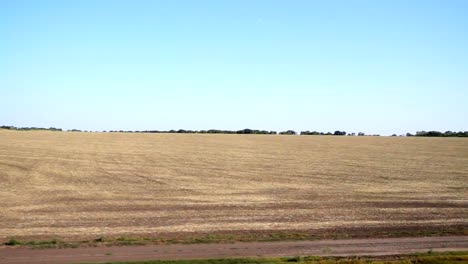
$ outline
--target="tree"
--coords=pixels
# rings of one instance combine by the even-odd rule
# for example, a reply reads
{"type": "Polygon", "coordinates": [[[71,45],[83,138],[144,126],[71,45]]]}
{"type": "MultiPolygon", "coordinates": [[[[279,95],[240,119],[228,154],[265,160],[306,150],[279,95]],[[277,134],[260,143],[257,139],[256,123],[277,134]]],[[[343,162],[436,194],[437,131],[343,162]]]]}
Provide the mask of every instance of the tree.
{"type": "Polygon", "coordinates": [[[319,135],[324,133],[320,133],[316,131],[313,131],[311,132],[307,130],[308,131],[302,131],[301,130],[300,135],[319,135]]]}
{"type": "Polygon", "coordinates": [[[237,134],[253,134],[254,131],[250,129],[247,128],[242,130],[236,131],[237,134]]]}
{"type": "Polygon", "coordinates": [[[337,131],[339,130],[335,131],[333,135],[341,135],[339,136],[343,135],[346,135],[346,132],[344,131],[337,131]]]}
{"type": "Polygon", "coordinates": [[[294,135],[297,133],[293,130],[286,130],[288,131],[284,131],[280,132],[280,135],[294,135]]]}
{"type": "Polygon", "coordinates": [[[432,137],[438,137],[442,136],[442,133],[438,131],[429,131],[428,133],[427,131],[427,136],[432,137]]]}
{"type": "Polygon", "coordinates": [[[443,136],[447,137],[451,137],[455,135],[454,134],[452,131],[448,131],[444,132],[443,136]]]}

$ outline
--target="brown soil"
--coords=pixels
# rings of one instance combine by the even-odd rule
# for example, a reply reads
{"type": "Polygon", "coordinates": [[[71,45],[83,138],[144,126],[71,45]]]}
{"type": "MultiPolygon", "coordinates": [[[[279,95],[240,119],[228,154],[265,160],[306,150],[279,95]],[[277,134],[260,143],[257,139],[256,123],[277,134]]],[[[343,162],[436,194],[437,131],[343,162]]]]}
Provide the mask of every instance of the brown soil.
{"type": "Polygon", "coordinates": [[[198,135],[107,133],[71,133],[0,131],[0,245],[13,238],[22,241],[56,240],[85,246],[102,236],[109,245],[138,243],[151,244],[196,243],[247,241],[310,240],[327,239],[467,235],[467,210],[468,140],[453,138],[338,137],[239,135],[198,135]]]}

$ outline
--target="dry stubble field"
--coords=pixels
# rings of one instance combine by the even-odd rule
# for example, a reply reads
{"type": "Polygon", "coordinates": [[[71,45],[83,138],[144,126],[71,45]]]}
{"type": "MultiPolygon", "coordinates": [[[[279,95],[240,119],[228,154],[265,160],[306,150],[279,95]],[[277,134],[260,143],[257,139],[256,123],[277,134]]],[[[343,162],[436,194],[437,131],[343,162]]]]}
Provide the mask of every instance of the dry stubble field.
{"type": "Polygon", "coordinates": [[[393,232],[408,235],[431,233],[466,233],[468,213],[467,185],[468,173],[468,140],[461,138],[344,137],[318,136],[167,134],[93,133],[53,132],[27,132],[0,130],[0,240],[11,238],[49,238],[72,239],[79,237],[117,236],[156,237],[173,235],[177,237],[192,236],[199,234],[258,234],[259,236],[276,232],[299,234],[369,236],[374,232],[381,235],[393,232]]]}

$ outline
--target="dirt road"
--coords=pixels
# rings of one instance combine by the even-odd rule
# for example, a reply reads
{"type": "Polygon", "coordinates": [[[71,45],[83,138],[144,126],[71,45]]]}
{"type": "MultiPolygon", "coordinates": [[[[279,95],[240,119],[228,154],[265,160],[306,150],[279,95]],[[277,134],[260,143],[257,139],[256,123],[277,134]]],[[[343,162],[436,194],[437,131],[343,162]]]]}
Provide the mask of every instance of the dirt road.
{"type": "Polygon", "coordinates": [[[33,263],[76,263],[118,261],[130,261],[164,259],[189,259],[212,258],[255,257],[291,256],[304,255],[337,256],[368,255],[387,255],[423,252],[430,250],[437,251],[451,251],[468,250],[468,236],[453,236],[447,237],[400,238],[372,239],[331,240],[309,241],[260,242],[246,243],[218,244],[163,245],[141,246],[107,247],[55,249],[48,249],[40,250],[36,249],[7,247],[0,248],[0,263],[6,264],[33,263]]]}

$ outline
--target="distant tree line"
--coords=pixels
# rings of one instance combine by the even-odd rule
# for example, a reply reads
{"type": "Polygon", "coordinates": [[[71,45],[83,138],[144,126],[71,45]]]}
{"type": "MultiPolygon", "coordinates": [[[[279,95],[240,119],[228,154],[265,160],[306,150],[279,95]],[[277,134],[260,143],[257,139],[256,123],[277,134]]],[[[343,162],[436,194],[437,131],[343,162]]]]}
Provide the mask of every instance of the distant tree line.
{"type": "Polygon", "coordinates": [[[278,134],[282,135],[296,135],[296,132],[293,130],[286,130],[288,131],[283,131],[278,134]]]}
{"type": "MultiPolygon", "coordinates": [[[[250,129],[246,128],[241,130],[220,130],[216,129],[204,130],[186,130],[182,129],[176,130],[149,130],[139,131],[123,130],[119,130],[101,131],[104,132],[109,132],[113,133],[117,132],[122,133],[189,133],[212,134],[267,134],[274,135],[279,134],[275,131],[273,131],[250,129]]],[[[22,127],[8,126],[2,125],[4,126],[0,126],[0,129],[14,130],[23,131],[40,130],[51,131],[64,131],[63,129],[51,127],[50,128],[32,127],[22,127]]],[[[78,129],[71,129],[65,131],[72,132],[89,132],[86,130],[83,131],[78,129]]]]}
{"type": "Polygon", "coordinates": [[[33,127],[22,127],[8,126],[2,125],[4,126],[0,126],[0,129],[16,130],[25,131],[40,130],[57,131],[62,131],[62,129],[61,128],[49,127],[51,128],[33,127]]]}
{"type": "Polygon", "coordinates": [[[407,133],[406,136],[410,136],[429,137],[468,137],[468,131],[461,131],[457,132],[451,131],[442,132],[436,131],[417,131],[416,134],[407,133]]]}
{"type": "MultiPolygon", "coordinates": [[[[182,129],[176,130],[149,130],[139,131],[119,130],[101,131],[104,132],[109,132],[116,133],[114,132],[127,133],[164,133],[205,134],[246,134],[285,135],[320,135],[349,136],[381,136],[378,134],[366,134],[362,132],[357,133],[348,133],[344,131],[337,130],[333,132],[303,131],[299,133],[293,130],[279,131],[281,132],[264,130],[250,129],[246,128],[241,130],[220,130],[216,129],[204,130],[186,130],[182,129]]],[[[448,131],[444,132],[434,131],[418,131],[414,134],[406,133],[406,136],[427,137],[468,137],[468,131],[462,131],[456,132],[448,131]]],[[[37,127],[19,127],[2,125],[0,129],[16,130],[21,131],[32,131],[36,130],[53,131],[65,131],[60,128],[51,127],[47,128],[37,127]]],[[[66,132],[88,132],[87,130],[71,129],[66,132]]],[[[391,136],[397,136],[395,133],[391,136]]]]}
{"type": "MultiPolygon", "coordinates": [[[[301,130],[300,135],[327,135],[344,136],[346,135],[351,136],[355,136],[356,134],[354,133],[348,133],[348,134],[344,131],[340,131],[338,130],[333,133],[331,132],[327,132],[309,131],[302,131],[301,130]]],[[[361,132],[357,134],[359,135],[360,136],[364,136],[365,134],[361,132]]]]}
{"type": "Polygon", "coordinates": [[[216,129],[204,130],[188,130],[181,129],[177,130],[156,130],[134,131],[108,131],[111,132],[123,132],[144,133],[182,133],[189,134],[193,133],[204,134],[272,134],[276,135],[277,133],[276,131],[258,130],[254,129],[232,130],[220,130],[216,129]]]}

